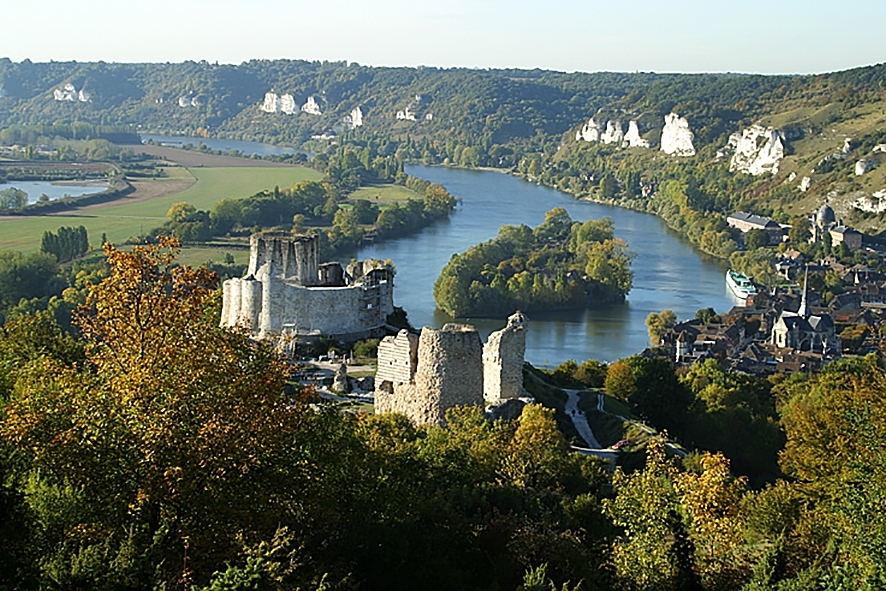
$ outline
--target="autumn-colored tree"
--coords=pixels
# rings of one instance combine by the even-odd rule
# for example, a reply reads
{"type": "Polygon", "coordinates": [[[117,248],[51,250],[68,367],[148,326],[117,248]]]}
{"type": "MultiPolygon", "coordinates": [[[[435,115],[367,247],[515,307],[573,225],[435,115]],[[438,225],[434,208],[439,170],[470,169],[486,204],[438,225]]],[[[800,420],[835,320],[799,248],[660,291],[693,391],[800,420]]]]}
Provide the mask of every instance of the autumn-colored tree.
{"type": "Polygon", "coordinates": [[[626,363],[622,361],[618,361],[609,365],[604,383],[604,387],[610,395],[626,402],[636,390],[636,384],[631,367],[626,363]]]}
{"type": "Polygon", "coordinates": [[[98,552],[112,561],[119,552],[147,552],[162,539],[162,579],[170,583],[182,577],[209,577],[212,566],[237,554],[236,535],[270,540],[284,510],[280,503],[294,486],[292,445],[306,419],[302,401],[284,394],[286,372],[270,348],[249,341],[245,334],[218,329],[216,277],[208,271],[173,265],[177,241],[164,238],[155,245],[136,246],[130,253],[104,245],[111,272],[105,280],[93,286],[77,322],[86,341],[87,367],[70,366],[49,358],[19,378],[0,431],[0,436],[25,452],[32,471],[31,501],[52,508],[51,497],[80,508],[59,517],[51,536],[59,542],[57,560],[70,560],[68,553],[98,552]],[[148,541],[133,541],[133,534],[142,531],[148,541]],[[191,558],[183,570],[181,553],[186,551],[191,558]]]}
{"type": "Polygon", "coordinates": [[[188,202],[181,201],[172,204],[167,213],[167,217],[174,222],[183,222],[190,216],[197,212],[196,207],[188,202]]]}

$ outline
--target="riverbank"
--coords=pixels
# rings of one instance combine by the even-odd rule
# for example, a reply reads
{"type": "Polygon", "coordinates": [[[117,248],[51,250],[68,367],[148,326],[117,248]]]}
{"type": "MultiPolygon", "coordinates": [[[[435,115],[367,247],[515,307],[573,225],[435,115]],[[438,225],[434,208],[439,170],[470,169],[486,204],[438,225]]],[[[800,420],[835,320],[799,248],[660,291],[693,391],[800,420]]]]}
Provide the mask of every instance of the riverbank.
{"type": "MultiPolygon", "coordinates": [[[[443,164],[423,165],[431,168],[440,167],[449,169],[488,172],[493,172],[513,177],[535,185],[544,186],[567,195],[576,200],[625,209],[636,212],[650,214],[662,220],[669,229],[688,242],[701,253],[727,262],[730,255],[738,249],[732,249],[727,252],[705,247],[705,242],[700,239],[694,239],[693,235],[685,231],[680,227],[668,216],[662,214],[663,204],[660,209],[656,208],[659,198],[656,193],[651,197],[644,199],[608,199],[583,195],[577,195],[568,189],[555,186],[522,174],[511,168],[506,169],[491,167],[468,167],[443,164]]],[[[712,245],[718,245],[722,250],[723,240],[711,240],[712,245]]],[[[700,216],[699,212],[692,212],[700,216]]]]}

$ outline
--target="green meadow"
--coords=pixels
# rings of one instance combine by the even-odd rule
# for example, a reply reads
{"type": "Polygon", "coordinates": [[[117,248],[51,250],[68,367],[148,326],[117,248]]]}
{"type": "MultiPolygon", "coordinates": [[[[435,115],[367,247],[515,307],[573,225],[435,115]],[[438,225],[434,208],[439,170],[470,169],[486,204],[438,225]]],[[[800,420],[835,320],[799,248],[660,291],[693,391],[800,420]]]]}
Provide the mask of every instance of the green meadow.
{"type": "Polygon", "coordinates": [[[38,250],[45,230],[55,231],[62,226],[86,226],[91,244],[97,247],[103,232],[109,241],[118,243],[162,225],[166,219],[166,214],[172,204],[181,201],[187,201],[199,209],[208,210],[221,199],[247,197],[265,189],[271,189],[276,186],[287,187],[302,180],[319,180],[322,176],[319,172],[303,167],[239,167],[235,168],[197,168],[189,169],[190,174],[196,179],[196,183],[186,190],[173,194],[141,201],[126,202],[126,198],[81,212],[73,211],[67,214],[26,218],[13,216],[0,219],[0,250],[16,250],[27,252],[38,250]]]}
{"type": "Polygon", "coordinates": [[[389,184],[379,184],[377,185],[370,185],[359,188],[348,196],[349,200],[354,200],[363,199],[380,206],[383,209],[395,202],[405,201],[408,199],[421,199],[422,196],[407,188],[399,185],[389,184]]]}

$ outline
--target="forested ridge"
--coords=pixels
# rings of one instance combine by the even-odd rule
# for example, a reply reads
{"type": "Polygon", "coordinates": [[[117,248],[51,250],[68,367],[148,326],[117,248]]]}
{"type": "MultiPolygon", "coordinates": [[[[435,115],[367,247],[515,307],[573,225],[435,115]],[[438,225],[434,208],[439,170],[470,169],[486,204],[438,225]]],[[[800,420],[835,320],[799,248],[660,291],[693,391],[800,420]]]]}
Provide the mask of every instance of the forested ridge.
{"type": "Polygon", "coordinates": [[[851,167],[860,159],[881,160],[871,148],[886,142],[884,123],[886,64],[811,76],[771,76],[731,74],[569,73],[540,70],[484,70],[427,68],[375,68],[354,63],[255,60],[235,65],[188,62],[177,64],[49,63],[15,62],[1,59],[0,138],[5,144],[23,138],[36,141],[54,137],[56,127],[66,136],[95,138],[141,130],[181,135],[218,136],[304,146],[317,153],[337,149],[325,138],[360,148],[379,145],[378,156],[423,163],[498,167],[568,192],[654,213],[707,253],[726,258],[740,246],[726,226],[725,216],[737,210],[751,210],[787,223],[829,198],[849,223],[875,235],[886,228],[886,214],[859,211],[853,204],[861,196],[871,196],[886,187],[883,169],[855,179],[851,167]],[[730,170],[729,159],[717,155],[733,134],[755,123],[776,127],[784,136],[786,154],[777,174],[752,175],[730,170]],[[601,120],[636,121],[642,137],[652,143],[651,150],[577,141],[575,134],[592,115],[601,120]],[[664,115],[674,112],[685,117],[694,135],[695,157],[664,157],[658,149],[664,115]],[[322,114],[261,112],[265,92],[291,95],[297,107],[313,98],[322,114]],[[67,84],[87,93],[84,101],[53,100],[54,92],[67,84]],[[43,126],[45,133],[21,135],[22,125],[43,126]],[[353,128],[348,117],[359,106],[363,125],[353,128]],[[809,176],[812,186],[804,194],[797,187],[802,177],[809,176]],[[849,152],[827,161],[850,138],[849,152]]]}

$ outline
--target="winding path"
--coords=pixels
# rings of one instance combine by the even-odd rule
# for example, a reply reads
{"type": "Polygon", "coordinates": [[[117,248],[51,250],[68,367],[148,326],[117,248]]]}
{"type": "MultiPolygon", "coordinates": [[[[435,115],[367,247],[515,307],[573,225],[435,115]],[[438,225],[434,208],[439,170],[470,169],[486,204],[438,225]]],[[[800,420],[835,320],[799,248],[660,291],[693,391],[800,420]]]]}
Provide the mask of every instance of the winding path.
{"type": "MultiPolygon", "coordinates": [[[[597,440],[592,431],[587,420],[586,414],[578,408],[579,398],[578,394],[580,390],[574,390],[564,389],[567,395],[567,400],[565,406],[565,412],[571,419],[579,434],[585,441],[589,447],[585,448],[573,446],[573,450],[586,455],[593,455],[601,458],[605,460],[609,463],[610,470],[614,470],[617,464],[617,451],[607,448],[603,448],[597,440]]],[[[600,403],[598,400],[598,411],[600,408],[600,403]]]]}

